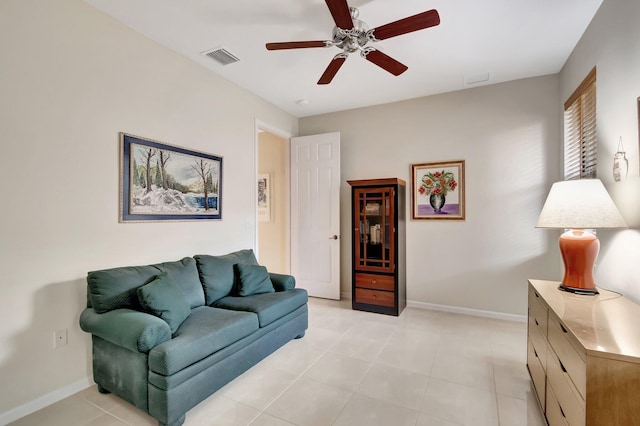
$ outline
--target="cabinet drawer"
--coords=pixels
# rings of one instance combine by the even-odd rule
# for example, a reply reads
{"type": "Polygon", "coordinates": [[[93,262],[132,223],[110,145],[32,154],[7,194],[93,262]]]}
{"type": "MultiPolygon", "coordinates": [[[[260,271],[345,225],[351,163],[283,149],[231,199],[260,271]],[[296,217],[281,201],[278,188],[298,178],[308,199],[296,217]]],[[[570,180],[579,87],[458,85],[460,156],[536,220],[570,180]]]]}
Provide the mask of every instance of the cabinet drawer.
{"type": "Polygon", "coordinates": [[[552,313],[549,315],[548,336],[549,343],[559,360],[567,371],[568,375],[583,399],[586,399],[586,367],[585,354],[580,354],[576,348],[578,342],[574,342],[574,338],[560,322],[556,315],[552,313]]]}
{"type": "Polygon", "coordinates": [[[394,293],[382,291],[365,289],[355,288],[355,298],[357,303],[363,303],[382,306],[394,307],[394,293]]]}
{"type": "Polygon", "coordinates": [[[529,316],[528,331],[528,335],[529,339],[536,351],[539,358],[544,371],[546,371],[547,345],[547,341],[543,336],[539,324],[533,316],[529,316]]]}
{"type": "Polygon", "coordinates": [[[531,341],[529,341],[528,344],[527,359],[527,363],[533,384],[541,406],[544,413],[545,409],[545,403],[546,381],[545,370],[543,369],[543,365],[531,341]]]}
{"type": "Polygon", "coordinates": [[[529,310],[529,316],[534,319],[541,333],[545,340],[547,339],[548,310],[547,306],[543,301],[541,297],[534,289],[530,287],[529,290],[528,304],[529,310]]]}
{"type": "Polygon", "coordinates": [[[355,275],[355,283],[356,287],[390,291],[394,291],[395,285],[395,280],[393,276],[378,275],[372,274],[361,274],[359,273],[355,275]]]}
{"type": "Polygon", "coordinates": [[[547,382],[557,400],[561,412],[571,426],[585,426],[585,404],[564,366],[558,358],[551,348],[548,350],[547,365],[547,382]]]}
{"type": "Polygon", "coordinates": [[[547,404],[545,413],[549,426],[570,426],[557,400],[553,391],[547,382],[547,404]]]}

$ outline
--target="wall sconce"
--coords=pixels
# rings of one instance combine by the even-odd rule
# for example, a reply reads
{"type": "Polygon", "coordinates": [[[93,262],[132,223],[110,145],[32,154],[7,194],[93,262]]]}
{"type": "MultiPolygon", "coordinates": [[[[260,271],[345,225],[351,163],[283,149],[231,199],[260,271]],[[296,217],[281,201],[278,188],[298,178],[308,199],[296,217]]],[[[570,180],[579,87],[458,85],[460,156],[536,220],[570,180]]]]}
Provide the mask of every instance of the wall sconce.
{"type": "Polygon", "coordinates": [[[628,162],[624,148],[622,144],[622,135],[619,140],[618,149],[614,155],[613,170],[613,177],[616,182],[620,182],[626,179],[628,172],[628,162]]]}

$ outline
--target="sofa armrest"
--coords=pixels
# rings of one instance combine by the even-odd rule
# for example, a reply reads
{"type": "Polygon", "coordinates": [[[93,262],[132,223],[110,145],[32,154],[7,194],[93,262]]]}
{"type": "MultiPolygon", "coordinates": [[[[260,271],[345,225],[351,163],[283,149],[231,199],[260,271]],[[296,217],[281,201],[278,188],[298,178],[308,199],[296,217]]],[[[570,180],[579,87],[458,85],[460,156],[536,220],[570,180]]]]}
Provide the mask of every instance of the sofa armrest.
{"type": "Polygon", "coordinates": [[[86,308],[80,316],[80,325],[83,331],[90,333],[114,344],[136,352],[146,353],[154,347],[172,338],[170,327],[164,320],[149,314],[128,309],[118,309],[99,314],[92,308],[86,308]]]}
{"type": "Polygon", "coordinates": [[[295,277],[290,275],[274,273],[269,273],[273,286],[276,292],[286,291],[287,290],[291,290],[295,288],[295,277]]]}

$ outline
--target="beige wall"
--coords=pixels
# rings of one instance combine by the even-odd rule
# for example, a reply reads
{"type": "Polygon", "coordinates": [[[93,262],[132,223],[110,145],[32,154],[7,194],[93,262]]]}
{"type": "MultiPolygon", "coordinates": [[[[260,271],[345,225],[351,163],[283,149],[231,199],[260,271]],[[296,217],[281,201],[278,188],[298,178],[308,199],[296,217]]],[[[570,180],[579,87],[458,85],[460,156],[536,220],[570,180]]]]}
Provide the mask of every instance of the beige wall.
{"type": "Polygon", "coordinates": [[[256,119],[295,135],[298,120],[77,0],[4,0],[0,2],[0,96],[0,185],[2,197],[0,255],[0,421],[6,412],[41,397],[70,388],[90,376],[90,337],[76,325],[86,297],[85,278],[88,270],[171,260],[200,253],[219,254],[242,248],[254,248],[256,231],[255,210],[255,125],[256,119]],[[224,157],[222,221],[128,224],[118,224],[118,134],[123,131],[224,157]],[[69,329],[69,345],[55,350],[52,346],[54,329],[69,329]]]}
{"type": "Polygon", "coordinates": [[[288,273],[287,252],[288,252],[286,242],[288,221],[287,202],[287,170],[286,165],[288,164],[287,149],[288,140],[281,137],[265,131],[260,133],[258,137],[258,171],[269,175],[271,181],[270,188],[271,203],[270,220],[265,222],[258,222],[258,255],[260,264],[265,265],[270,272],[288,273]]]}
{"type": "Polygon", "coordinates": [[[546,76],[384,105],[300,119],[300,135],[337,131],[341,133],[341,175],[342,233],[341,258],[341,292],[351,294],[351,271],[350,192],[346,181],[352,179],[398,177],[407,181],[410,188],[411,163],[466,159],[466,222],[411,221],[410,195],[407,200],[407,298],[417,304],[434,304],[521,315],[526,314],[526,278],[557,278],[560,273],[555,234],[533,228],[549,187],[560,175],[559,151],[561,130],[558,76],[546,76]]]}
{"type": "Polygon", "coordinates": [[[640,275],[637,268],[640,257],[640,199],[638,115],[637,100],[640,94],[640,2],[627,0],[605,0],[560,74],[561,102],[565,101],[593,67],[597,66],[597,99],[598,177],[603,181],[631,229],[624,231],[597,231],[601,244],[601,249],[596,270],[596,283],[600,286],[617,290],[640,303],[640,275]],[[621,135],[629,163],[629,176],[625,182],[614,182],[612,174],[613,156],[617,148],[621,135]]]}

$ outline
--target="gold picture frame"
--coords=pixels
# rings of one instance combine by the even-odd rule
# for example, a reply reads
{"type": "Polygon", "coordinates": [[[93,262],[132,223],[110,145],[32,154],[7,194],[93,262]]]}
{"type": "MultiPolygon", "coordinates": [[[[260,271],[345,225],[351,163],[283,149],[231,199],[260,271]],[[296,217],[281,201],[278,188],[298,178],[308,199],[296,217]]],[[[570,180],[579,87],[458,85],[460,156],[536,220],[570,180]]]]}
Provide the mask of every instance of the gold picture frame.
{"type": "Polygon", "coordinates": [[[465,160],[412,164],[412,219],[417,220],[465,220],[465,160]]]}

